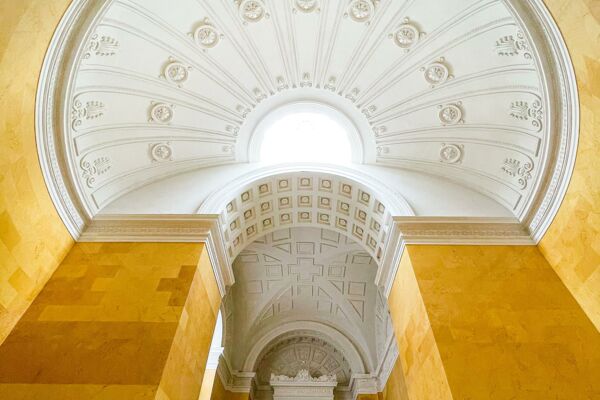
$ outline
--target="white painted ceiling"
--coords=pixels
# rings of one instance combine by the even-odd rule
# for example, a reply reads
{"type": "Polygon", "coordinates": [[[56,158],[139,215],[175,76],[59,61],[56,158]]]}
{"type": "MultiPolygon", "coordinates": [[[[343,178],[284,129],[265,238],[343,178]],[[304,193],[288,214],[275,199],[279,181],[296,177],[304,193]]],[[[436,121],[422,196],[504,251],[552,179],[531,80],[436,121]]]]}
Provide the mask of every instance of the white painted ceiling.
{"type": "Polygon", "coordinates": [[[374,284],[377,265],[371,256],[355,241],[337,232],[314,228],[292,228],[275,231],[253,242],[237,257],[234,267],[236,282],[226,297],[224,307],[225,355],[232,370],[257,373],[257,382],[261,385],[268,385],[270,374],[294,376],[300,370],[306,368],[314,375],[333,374],[337,375],[340,386],[349,386],[352,375],[365,373],[377,380],[377,374],[394,339],[386,300],[374,284]],[[323,324],[339,332],[349,339],[359,357],[352,359],[347,348],[341,348],[321,331],[309,329],[308,323],[323,324]],[[254,363],[247,362],[254,347],[272,332],[290,322],[298,323],[305,328],[277,335],[265,343],[254,363]]]}
{"type": "Polygon", "coordinates": [[[89,214],[139,211],[185,213],[200,206],[210,192],[264,165],[246,162],[255,158],[253,141],[261,121],[282,105],[300,101],[325,104],[350,120],[359,134],[360,163],[348,167],[390,182],[393,191],[409,202],[418,215],[523,216],[541,178],[549,146],[547,100],[536,49],[505,0],[414,0],[392,1],[360,0],[176,0],[115,0],[105,2],[90,29],[75,63],[64,112],[68,115],[65,131],[69,168],[89,214]]]}

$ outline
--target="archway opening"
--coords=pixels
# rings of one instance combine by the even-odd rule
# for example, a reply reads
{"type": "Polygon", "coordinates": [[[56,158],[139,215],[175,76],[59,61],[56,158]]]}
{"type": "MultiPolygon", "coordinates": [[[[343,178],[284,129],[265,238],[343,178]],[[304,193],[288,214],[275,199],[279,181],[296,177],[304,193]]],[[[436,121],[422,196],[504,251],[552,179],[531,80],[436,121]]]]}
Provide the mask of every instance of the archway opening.
{"type": "Polygon", "coordinates": [[[260,123],[256,130],[252,146],[254,154],[250,157],[254,160],[268,164],[299,163],[316,163],[340,165],[348,165],[353,162],[362,162],[362,146],[359,134],[351,120],[338,110],[324,104],[311,102],[289,104],[273,111],[260,123]]]}

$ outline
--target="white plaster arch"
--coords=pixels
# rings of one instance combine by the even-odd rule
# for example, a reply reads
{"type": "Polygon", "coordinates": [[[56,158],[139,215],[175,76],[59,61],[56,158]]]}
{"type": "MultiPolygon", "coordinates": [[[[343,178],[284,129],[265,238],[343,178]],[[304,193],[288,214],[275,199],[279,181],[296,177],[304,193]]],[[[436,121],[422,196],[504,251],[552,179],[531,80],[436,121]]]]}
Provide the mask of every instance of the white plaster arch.
{"type": "Polygon", "coordinates": [[[197,214],[217,214],[222,211],[232,197],[239,193],[241,187],[249,186],[258,181],[273,176],[304,172],[337,176],[363,185],[373,191],[387,207],[392,215],[399,216],[414,216],[415,214],[411,206],[402,195],[375,177],[363,172],[344,166],[308,163],[294,163],[283,165],[267,166],[248,172],[215,191],[206,198],[198,208],[197,214]]]}
{"type": "Polygon", "coordinates": [[[411,207],[400,197],[392,195],[388,189],[374,180],[368,181],[366,177],[351,173],[341,168],[308,165],[304,168],[297,166],[278,167],[275,174],[269,169],[243,177],[217,191],[200,207],[199,214],[220,214],[228,254],[232,260],[248,245],[265,234],[284,228],[302,226],[332,229],[352,238],[362,245],[365,249],[377,262],[381,262],[385,253],[394,215],[413,215],[411,207]]]}

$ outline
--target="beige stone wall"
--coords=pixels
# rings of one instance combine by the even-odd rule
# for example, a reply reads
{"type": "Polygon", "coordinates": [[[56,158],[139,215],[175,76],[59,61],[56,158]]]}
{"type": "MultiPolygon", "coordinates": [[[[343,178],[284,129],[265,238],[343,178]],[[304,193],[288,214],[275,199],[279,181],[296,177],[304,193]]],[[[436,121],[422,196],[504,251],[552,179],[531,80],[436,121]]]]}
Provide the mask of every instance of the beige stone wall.
{"type": "Polygon", "coordinates": [[[0,398],[4,400],[20,399],[69,400],[93,398],[98,400],[137,399],[197,399],[216,321],[220,297],[203,244],[116,244],[76,244],[12,332],[0,347],[0,398]]]}
{"type": "Polygon", "coordinates": [[[70,0],[0,0],[0,111],[0,193],[0,344],[7,335],[68,252],[73,243],[56,212],[47,191],[39,165],[35,140],[34,122],[35,100],[38,79],[46,49],[54,30],[70,0]]]}
{"type": "Polygon", "coordinates": [[[600,0],[544,0],[554,16],[565,38],[575,66],[580,96],[581,114],[580,140],[575,171],[566,197],[555,220],[540,245],[541,250],[595,325],[600,331],[600,0]]]}
{"type": "Polygon", "coordinates": [[[406,317],[398,317],[398,304],[410,304],[415,322],[428,320],[429,324],[413,322],[413,329],[404,329],[405,337],[399,335],[401,359],[411,400],[432,398],[477,399],[600,399],[600,334],[536,246],[409,246],[402,261],[390,303],[397,335],[400,327],[408,326],[406,317]],[[430,391],[415,392],[413,386],[421,379],[439,380],[442,373],[446,376],[451,393],[450,397],[432,396],[430,391]],[[441,361],[429,364],[429,369],[420,371],[417,376],[410,376],[410,365],[424,365],[423,354],[433,354],[441,361]],[[418,289],[400,282],[414,279],[418,289]],[[416,307],[412,306],[415,302],[423,304],[416,307]]]}

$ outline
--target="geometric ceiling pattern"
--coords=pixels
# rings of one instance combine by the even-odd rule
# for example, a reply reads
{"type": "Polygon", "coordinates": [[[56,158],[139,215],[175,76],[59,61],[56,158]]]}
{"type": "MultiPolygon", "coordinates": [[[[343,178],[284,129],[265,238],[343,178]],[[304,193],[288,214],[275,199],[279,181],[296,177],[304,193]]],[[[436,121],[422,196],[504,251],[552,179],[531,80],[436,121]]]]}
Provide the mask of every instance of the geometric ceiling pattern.
{"type": "Polygon", "coordinates": [[[380,261],[384,252],[391,216],[385,205],[378,199],[363,185],[332,175],[320,175],[305,173],[296,173],[270,177],[254,182],[251,186],[239,189],[239,194],[228,203],[223,213],[223,231],[229,254],[232,260],[248,245],[266,233],[292,226],[309,226],[329,229],[347,236],[360,243],[373,258],[380,261]]]}
{"type": "MultiPolygon", "coordinates": [[[[242,371],[252,346],[274,329],[287,321],[310,321],[324,323],[340,332],[351,340],[365,359],[365,364],[373,366],[368,372],[376,379],[377,367],[383,364],[388,348],[394,341],[386,301],[374,283],[377,267],[372,257],[354,240],[335,231],[325,229],[297,227],[275,231],[254,241],[237,257],[233,267],[237,282],[228,293],[224,312],[225,324],[225,355],[233,370],[242,371]]],[[[338,358],[344,356],[344,349],[337,349],[325,338],[312,335],[286,337],[285,346],[281,347],[281,337],[271,344],[276,349],[264,356],[258,370],[245,372],[257,372],[260,384],[268,384],[269,371],[294,376],[301,369],[307,368],[315,375],[337,374],[341,386],[348,385],[351,375],[338,358]],[[303,348],[304,355],[300,357],[298,348],[303,348]],[[324,345],[317,353],[317,343],[324,345]]]]}

